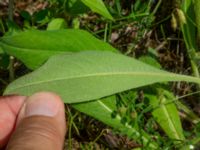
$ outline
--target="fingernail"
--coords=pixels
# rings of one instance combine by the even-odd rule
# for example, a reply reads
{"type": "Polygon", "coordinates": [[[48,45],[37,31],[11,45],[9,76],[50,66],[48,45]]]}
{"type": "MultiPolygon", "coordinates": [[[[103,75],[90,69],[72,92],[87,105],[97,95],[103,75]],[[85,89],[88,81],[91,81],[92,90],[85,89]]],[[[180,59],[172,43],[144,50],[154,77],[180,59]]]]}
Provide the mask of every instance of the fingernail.
{"type": "Polygon", "coordinates": [[[59,105],[57,100],[58,98],[59,97],[51,93],[46,92],[42,92],[33,95],[28,98],[26,103],[25,106],[25,115],[26,117],[38,115],[47,116],[52,117],[56,115],[58,111],[58,105],[59,105]]]}

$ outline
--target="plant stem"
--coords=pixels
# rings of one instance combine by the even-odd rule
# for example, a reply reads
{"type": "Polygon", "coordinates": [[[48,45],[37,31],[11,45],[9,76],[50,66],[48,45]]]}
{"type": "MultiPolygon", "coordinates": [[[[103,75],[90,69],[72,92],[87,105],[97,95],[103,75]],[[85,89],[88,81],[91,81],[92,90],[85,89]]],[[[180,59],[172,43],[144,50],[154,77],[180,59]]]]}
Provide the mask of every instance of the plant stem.
{"type": "MultiPolygon", "coordinates": [[[[192,11],[194,7],[194,3],[191,2],[193,1],[184,1],[182,4],[182,9],[185,14],[187,17],[187,23],[182,25],[181,27],[182,31],[186,46],[187,50],[187,53],[190,60],[192,71],[194,76],[198,78],[200,77],[200,73],[199,72],[197,63],[195,58],[197,49],[198,49],[198,46],[196,42],[195,31],[196,25],[195,27],[192,21],[191,23],[191,20],[195,20],[194,16],[194,12],[192,11]],[[189,18],[191,19],[188,19],[189,18]]],[[[200,26],[198,27],[197,25],[197,28],[199,28],[200,26]]],[[[198,16],[198,14],[195,15],[198,16]]],[[[200,86],[198,86],[199,87],[200,89],[200,86]]]]}
{"type": "Polygon", "coordinates": [[[9,20],[12,21],[13,21],[13,16],[14,4],[14,0],[9,0],[8,14],[9,20]]]}
{"type": "Polygon", "coordinates": [[[4,35],[6,31],[5,30],[4,25],[2,21],[2,19],[0,19],[0,26],[2,30],[2,31],[4,35]]]}
{"type": "Polygon", "coordinates": [[[12,56],[10,56],[10,60],[8,70],[9,68],[9,80],[10,82],[14,80],[15,79],[15,75],[14,71],[15,73],[14,68],[14,57],[12,56]]]}
{"type": "Polygon", "coordinates": [[[107,42],[108,38],[107,39],[108,29],[108,24],[107,22],[105,26],[104,37],[104,42],[107,42]]]}
{"type": "Polygon", "coordinates": [[[196,4],[194,6],[195,18],[196,16],[195,20],[196,18],[197,32],[197,38],[199,42],[200,38],[200,19],[199,15],[200,11],[200,1],[199,0],[195,0],[193,4],[196,4]]]}
{"type": "MultiPolygon", "coordinates": [[[[10,61],[9,66],[8,70],[9,68],[9,81],[13,81],[15,76],[14,73],[14,57],[12,56],[10,56],[10,61]]],[[[9,22],[10,20],[12,23],[13,19],[13,15],[14,5],[14,0],[9,0],[8,15],[9,22]]]]}
{"type": "Polygon", "coordinates": [[[153,15],[155,15],[158,9],[162,2],[162,0],[159,0],[156,5],[156,6],[153,11],[152,14],[153,15]]]}
{"type": "Polygon", "coordinates": [[[1,82],[5,85],[9,84],[8,83],[2,79],[0,77],[0,82],[1,82]]]}
{"type": "Polygon", "coordinates": [[[199,78],[200,77],[198,67],[194,60],[191,60],[191,65],[193,72],[194,76],[199,78]]]}

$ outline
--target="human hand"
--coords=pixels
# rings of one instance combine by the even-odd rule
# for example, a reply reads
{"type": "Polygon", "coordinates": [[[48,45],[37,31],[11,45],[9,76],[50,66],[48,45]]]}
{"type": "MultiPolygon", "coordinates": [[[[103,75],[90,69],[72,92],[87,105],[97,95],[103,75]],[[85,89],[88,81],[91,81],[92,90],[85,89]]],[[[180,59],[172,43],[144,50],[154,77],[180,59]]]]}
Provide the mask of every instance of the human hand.
{"type": "Polygon", "coordinates": [[[46,92],[40,92],[42,93],[37,93],[32,96],[28,97],[22,96],[6,96],[0,97],[0,149],[13,150],[61,150],[63,146],[64,139],[66,131],[66,123],[65,116],[64,105],[60,98],[56,95],[52,93],[46,92]]]}

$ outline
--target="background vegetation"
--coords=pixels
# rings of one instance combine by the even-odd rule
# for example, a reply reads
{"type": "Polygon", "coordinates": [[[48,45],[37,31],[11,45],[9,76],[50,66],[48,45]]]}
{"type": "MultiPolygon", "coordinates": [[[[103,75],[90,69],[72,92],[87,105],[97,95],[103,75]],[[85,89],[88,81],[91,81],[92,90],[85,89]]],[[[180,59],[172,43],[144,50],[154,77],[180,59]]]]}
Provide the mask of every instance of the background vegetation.
{"type": "Polygon", "coordinates": [[[167,1],[157,0],[50,0],[9,0],[0,0],[0,80],[1,94],[17,92],[29,95],[33,91],[48,89],[46,85],[30,86],[28,90],[18,88],[31,79],[30,83],[37,81],[39,77],[43,81],[66,74],[71,70],[84,74],[92,70],[98,72],[99,65],[103,71],[109,71],[110,66],[116,66],[115,70],[130,71],[144,71],[143,75],[127,77],[124,87],[121,81],[125,81],[124,77],[115,77],[105,80],[105,86],[101,86],[103,80],[94,80],[95,85],[88,85],[89,80],[76,81],[72,83],[85,86],[87,94],[84,95],[83,90],[80,86],[74,86],[74,88],[61,90],[62,86],[56,90],[53,85],[49,83],[52,91],[58,90],[62,95],[72,95],[65,98],[66,110],[69,130],[66,136],[65,149],[163,149],[200,149],[200,120],[199,65],[200,56],[199,52],[200,22],[199,18],[200,2],[196,0],[171,0],[167,1]],[[20,77],[33,71],[32,74],[13,82],[20,77]],[[50,58],[47,63],[37,71],[34,71],[50,58]],[[83,52],[88,50],[97,50],[102,52],[83,52]],[[147,76],[157,72],[160,76],[147,76]],[[61,65],[66,66],[66,71],[62,70],[61,65]],[[115,91],[103,90],[113,84],[109,89],[115,91]],[[199,84],[195,84],[181,81],[191,81],[199,84]],[[170,71],[164,73],[159,69],[170,71]],[[183,74],[189,76],[180,76],[176,74],[183,74]],[[168,83],[165,81],[179,81],[168,83]],[[66,50],[69,54],[63,54],[66,50]],[[56,54],[62,54],[52,58],[56,54]],[[177,73],[171,75],[169,72],[177,73]],[[93,90],[86,87],[91,86],[93,90]],[[99,83],[100,87],[95,86],[99,83]],[[99,99],[94,101],[87,100],[99,99]],[[111,93],[103,93],[108,91],[111,93]],[[49,50],[48,52],[42,50],[49,50]]]}

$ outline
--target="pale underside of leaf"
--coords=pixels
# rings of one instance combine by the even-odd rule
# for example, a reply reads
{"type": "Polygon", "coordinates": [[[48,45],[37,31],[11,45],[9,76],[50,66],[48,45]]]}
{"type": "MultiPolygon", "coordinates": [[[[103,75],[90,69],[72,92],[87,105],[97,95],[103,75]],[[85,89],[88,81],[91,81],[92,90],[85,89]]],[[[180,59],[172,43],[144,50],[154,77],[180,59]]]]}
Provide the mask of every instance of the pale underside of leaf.
{"type": "Polygon", "coordinates": [[[29,95],[39,91],[43,91],[45,90],[55,92],[62,96],[63,100],[67,103],[73,103],[93,100],[97,99],[130,89],[139,87],[151,84],[158,82],[171,81],[188,81],[195,82],[199,83],[199,79],[197,78],[169,73],[155,68],[138,61],[132,58],[127,57],[120,54],[109,52],[89,51],[87,52],[83,52],[65,55],[60,55],[52,57],[46,64],[39,69],[32,73],[28,75],[21,78],[14,82],[6,89],[5,94],[17,93],[22,94],[29,95]]]}

